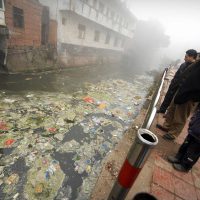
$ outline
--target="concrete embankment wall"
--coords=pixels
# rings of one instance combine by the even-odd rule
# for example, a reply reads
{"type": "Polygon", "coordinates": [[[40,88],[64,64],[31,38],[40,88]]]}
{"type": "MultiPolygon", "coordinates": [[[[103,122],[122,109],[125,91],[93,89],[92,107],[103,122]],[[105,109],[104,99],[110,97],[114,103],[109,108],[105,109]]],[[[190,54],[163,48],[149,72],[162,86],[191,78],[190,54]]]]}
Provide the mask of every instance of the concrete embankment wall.
{"type": "Polygon", "coordinates": [[[9,73],[16,72],[25,72],[42,71],[50,69],[53,69],[58,67],[57,61],[57,57],[56,48],[49,47],[43,46],[45,47],[23,47],[13,47],[9,49],[8,48],[7,63],[7,68],[9,73]]]}
{"type": "Polygon", "coordinates": [[[101,64],[108,64],[119,63],[121,60],[123,55],[121,52],[108,50],[91,48],[83,47],[79,47],[68,45],[60,51],[58,56],[57,49],[51,46],[33,47],[13,47],[8,49],[7,62],[7,69],[9,73],[28,72],[38,72],[48,70],[52,70],[60,68],[72,67],[87,66],[101,64]]]}
{"type": "Polygon", "coordinates": [[[67,44],[64,45],[62,45],[59,51],[59,61],[62,67],[71,66],[80,66],[91,65],[100,64],[117,63],[121,61],[123,53],[118,51],[114,51],[103,49],[93,48],[83,47],[67,44]]]}

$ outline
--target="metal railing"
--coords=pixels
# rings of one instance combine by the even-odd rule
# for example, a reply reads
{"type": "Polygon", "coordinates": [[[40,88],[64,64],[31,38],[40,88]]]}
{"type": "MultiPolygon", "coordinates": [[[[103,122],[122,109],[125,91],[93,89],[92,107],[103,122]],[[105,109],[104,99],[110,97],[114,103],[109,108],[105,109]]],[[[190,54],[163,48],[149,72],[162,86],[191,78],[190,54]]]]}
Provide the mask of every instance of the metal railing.
{"type": "Polygon", "coordinates": [[[160,97],[161,92],[163,85],[167,70],[168,69],[165,69],[158,83],[158,86],[155,91],[152,97],[151,102],[149,106],[146,114],[145,119],[142,125],[142,129],[143,128],[149,129],[152,123],[155,116],[156,112],[157,111],[156,106],[160,97]]]}
{"type": "Polygon", "coordinates": [[[143,127],[138,130],[136,139],[131,147],[123,165],[119,173],[117,180],[114,185],[108,198],[108,200],[124,200],[128,193],[130,189],[134,183],[143,167],[150,153],[152,148],[158,144],[158,140],[157,136],[147,129],[149,129],[152,123],[156,113],[156,106],[160,97],[161,92],[163,85],[167,69],[165,69],[160,80],[157,88],[153,96],[150,104],[143,124],[142,126],[143,127]]]}

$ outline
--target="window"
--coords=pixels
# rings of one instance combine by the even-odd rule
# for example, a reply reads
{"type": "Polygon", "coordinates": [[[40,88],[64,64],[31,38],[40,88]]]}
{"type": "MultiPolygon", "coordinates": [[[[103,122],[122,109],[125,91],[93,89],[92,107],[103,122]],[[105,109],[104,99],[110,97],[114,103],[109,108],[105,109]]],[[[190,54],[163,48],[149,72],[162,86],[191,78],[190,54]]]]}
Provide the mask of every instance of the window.
{"type": "Polygon", "coordinates": [[[119,23],[121,26],[123,22],[123,18],[121,16],[119,19],[119,23]]]}
{"type": "Polygon", "coordinates": [[[116,15],[116,22],[120,22],[119,21],[120,16],[118,15],[116,15]]]}
{"type": "Polygon", "coordinates": [[[94,41],[98,42],[100,38],[100,32],[99,31],[95,31],[94,41]]]}
{"type": "Polygon", "coordinates": [[[107,8],[106,15],[108,18],[109,16],[109,12],[110,14],[109,8],[107,8]]]}
{"type": "Polygon", "coordinates": [[[100,2],[99,7],[99,12],[103,14],[104,12],[104,7],[105,7],[103,3],[100,2]]]}
{"type": "Polygon", "coordinates": [[[116,37],[114,41],[114,46],[117,47],[118,45],[118,38],[116,37]]]}
{"type": "Polygon", "coordinates": [[[66,18],[63,17],[62,20],[62,25],[66,25],[66,18]]]}
{"type": "Polygon", "coordinates": [[[121,48],[124,48],[125,44],[125,39],[122,39],[121,44],[121,48]]]}
{"type": "Polygon", "coordinates": [[[107,33],[106,38],[105,44],[109,44],[110,42],[110,33],[107,33]]]}
{"type": "Polygon", "coordinates": [[[81,39],[85,39],[85,37],[86,27],[84,25],[80,24],[78,26],[79,33],[78,37],[81,39]]]}
{"type": "Polygon", "coordinates": [[[97,11],[96,11],[96,18],[97,20],[99,16],[99,12],[97,11]]]}
{"type": "Polygon", "coordinates": [[[111,19],[113,20],[115,16],[115,15],[114,11],[111,11],[111,19]]]}
{"type": "Polygon", "coordinates": [[[15,7],[13,7],[13,17],[14,27],[20,28],[24,28],[24,11],[22,9],[15,7]]]}
{"type": "Polygon", "coordinates": [[[0,9],[3,9],[3,0],[0,0],[0,9]]]}
{"type": "Polygon", "coordinates": [[[125,23],[125,28],[128,28],[128,22],[125,23]]]}

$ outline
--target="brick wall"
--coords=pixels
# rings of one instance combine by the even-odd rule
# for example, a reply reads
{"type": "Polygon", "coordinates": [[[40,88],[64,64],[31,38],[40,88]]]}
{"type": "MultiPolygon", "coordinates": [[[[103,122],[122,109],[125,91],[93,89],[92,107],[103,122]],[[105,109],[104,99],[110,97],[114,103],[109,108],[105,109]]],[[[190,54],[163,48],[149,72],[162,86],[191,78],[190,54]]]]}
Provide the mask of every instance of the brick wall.
{"type": "Polygon", "coordinates": [[[36,0],[6,0],[6,6],[5,4],[6,11],[5,13],[6,23],[9,29],[10,33],[10,37],[8,42],[8,46],[10,47],[15,46],[33,46],[37,47],[41,45],[41,25],[42,5],[36,0]],[[14,27],[13,16],[13,6],[23,9],[24,15],[24,28],[18,28],[14,27]]]}

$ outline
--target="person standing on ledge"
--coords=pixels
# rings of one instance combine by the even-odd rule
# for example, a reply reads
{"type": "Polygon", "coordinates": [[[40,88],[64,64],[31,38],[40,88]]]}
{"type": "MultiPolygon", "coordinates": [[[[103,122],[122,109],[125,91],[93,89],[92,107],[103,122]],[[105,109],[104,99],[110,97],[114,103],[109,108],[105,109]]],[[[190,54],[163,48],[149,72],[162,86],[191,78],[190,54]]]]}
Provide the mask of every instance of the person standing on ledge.
{"type": "Polygon", "coordinates": [[[189,49],[191,50],[186,51],[186,54],[184,59],[185,61],[186,62],[182,63],[175,75],[171,82],[167,92],[165,96],[164,100],[161,105],[159,109],[158,108],[157,113],[162,113],[164,114],[169,106],[177,90],[178,90],[180,78],[183,72],[187,69],[190,64],[194,63],[197,57],[197,51],[193,49],[189,49]]]}
{"type": "Polygon", "coordinates": [[[199,80],[200,74],[200,60],[197,60],[196,62],[190,65],[186,71],[182,74],[178,90],[175,95],[169,107],[167,112],[165,121],[163,125],[157,124],[157,128],[158,128],[166,132],[168,132],[162,137],[166,140],[173,140],[177,138],[183,129],[189,116],[195,110],[197,106],[200,102],[200,78],[199,80]]]}

